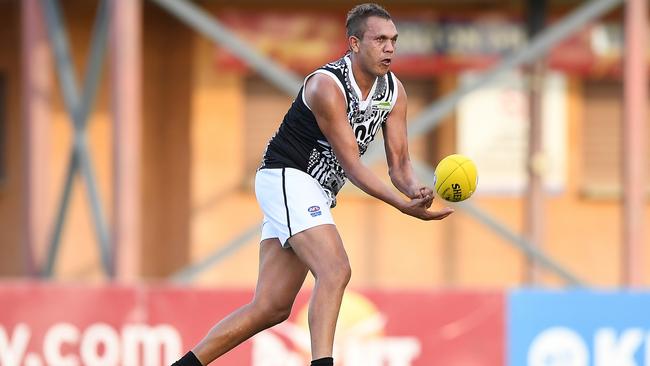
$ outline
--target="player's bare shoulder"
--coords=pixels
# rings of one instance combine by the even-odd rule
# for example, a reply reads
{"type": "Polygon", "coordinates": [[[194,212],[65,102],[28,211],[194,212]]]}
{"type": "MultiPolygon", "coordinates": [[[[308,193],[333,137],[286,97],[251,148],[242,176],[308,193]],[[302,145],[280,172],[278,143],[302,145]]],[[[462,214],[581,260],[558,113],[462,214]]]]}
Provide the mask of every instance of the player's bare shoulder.
{"type": "Polygon", "coordinates": [[[394,103],[395,103],[388,117],[389,120],[392,121],[399,119],[406,123],[406,115],[408,100],[406,91],[401,81],[392,73],[393,82],[394,80],[397,97],[394,103]]]}
{"type": "Polygon", "coordinates": [[[325,74],[317,73],[308,78],[305,84],[304,94],[305,100],[310,108],[313,110],[315,108],[319,109],[323,107],[329,108],[333,108],[345,110],[345,98],[335,80],[331,77],[325,74]]]}
{"type": "Polygon", "coordinates": [[[401,104],[406,105],[407,103],[407,94],[402,82],[401,81],[393,72],[392,76],[397,86],[397,92],[398,94],[396,103],[397,105],[401,104]]]}

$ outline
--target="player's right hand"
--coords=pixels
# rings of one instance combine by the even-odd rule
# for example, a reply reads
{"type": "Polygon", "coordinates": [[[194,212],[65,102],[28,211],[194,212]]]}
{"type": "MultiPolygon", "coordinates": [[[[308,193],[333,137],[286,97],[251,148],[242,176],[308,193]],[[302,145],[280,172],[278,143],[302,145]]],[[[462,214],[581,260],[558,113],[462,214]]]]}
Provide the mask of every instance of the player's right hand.
{"type": "Polygon", "coordinates": [[[434,220],[439,220],[443,219],[455,211],[451,207],[446,207],[441,210],[433,211],[428,209],[427,204],[432,199],[428,195],[424,197],[411,199],[409,202],[404,202],[403,206],[399,208],[402,213],[427,221],[434,220]]]}

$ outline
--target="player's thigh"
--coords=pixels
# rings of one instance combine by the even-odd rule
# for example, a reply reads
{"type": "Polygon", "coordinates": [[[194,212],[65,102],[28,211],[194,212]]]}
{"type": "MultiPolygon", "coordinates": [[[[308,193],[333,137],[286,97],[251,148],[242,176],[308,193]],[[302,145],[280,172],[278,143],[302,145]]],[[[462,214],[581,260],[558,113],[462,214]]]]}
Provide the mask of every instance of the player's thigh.
{"type": "Polygon", "coordinates": [[[308,269],[304,263],[298,257],[291,248],[284,249],[277,238],[263,240],[260,244],[260,259],[258,280],[255,295],[255,301],[269,301],[271,306],[279,308],[291,307],[296,296],[305,280],[308,269]]]}
{"type": "Polygon", "coordinates": [[[257,172],[255,182],[255,189],[257,200],[264,214],[264,221],[262,229],[262,239],[273,238],[278,238],[287,249],[290,245],[287,239],[300,232],[313,227],[326,224],[335,224],[330,209],[331,199],[327,193],[313,177],[299,170],[290,168],[280,169],[263,169],[257,172]]]}
{"type": "Polygon", "coordinates": [[[289,243],[296,253],[299,258],[304,262],[315,275],[331,273],[340,273],[349,272],[349,260],[342,241],[337,229],[335,225],[326,224],[313,227],[295,234],[289,239],[289,243]]]}

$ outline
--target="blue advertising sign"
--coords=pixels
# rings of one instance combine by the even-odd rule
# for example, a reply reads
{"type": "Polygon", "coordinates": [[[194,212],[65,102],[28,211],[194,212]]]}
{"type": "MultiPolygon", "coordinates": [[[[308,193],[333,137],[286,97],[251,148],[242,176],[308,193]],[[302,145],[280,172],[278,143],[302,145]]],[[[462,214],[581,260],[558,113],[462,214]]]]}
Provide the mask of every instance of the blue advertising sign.
{"type": "Polygon", "coordinates": [[[650,366],[650,293],[626,291],[593,291],[583,290],[571,291],[517,290],[509,293],[507,316],[507,343],[509,366],[650,366]]]}

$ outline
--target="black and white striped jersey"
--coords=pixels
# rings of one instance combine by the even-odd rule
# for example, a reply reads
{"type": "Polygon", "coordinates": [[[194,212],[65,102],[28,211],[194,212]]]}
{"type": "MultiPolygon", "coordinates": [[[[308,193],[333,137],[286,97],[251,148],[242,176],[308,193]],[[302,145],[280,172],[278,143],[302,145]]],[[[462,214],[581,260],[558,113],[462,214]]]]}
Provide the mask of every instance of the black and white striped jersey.
{"type": "Polygon", "coordinates": [[[333,208],[336,203],[335,197],[346,181],[346,176],[330,145],[321,131],[314,116],[304,98],[304,86],[308,78],[317,73],[326,74],[335,80],[346,100],[348,120],[357,140],[360,154],[363,155],[379,129],[385,122],[397,100],[398,90],[395,76],[390,72],[376,79],[366,101],[361,99],[361,92],[353,76],[350,57],[348,53],[344,57],[321,67],[306,77],[302,87],[283,120],[278,130],[268,143],[260,169],[289,167],[304,171],[317,180],[330,196],[333,208]]]}

